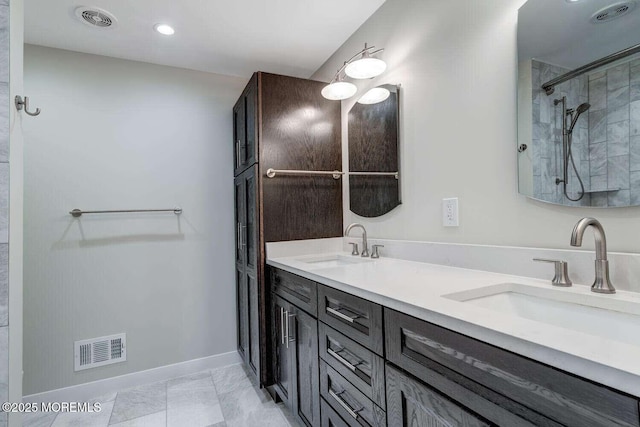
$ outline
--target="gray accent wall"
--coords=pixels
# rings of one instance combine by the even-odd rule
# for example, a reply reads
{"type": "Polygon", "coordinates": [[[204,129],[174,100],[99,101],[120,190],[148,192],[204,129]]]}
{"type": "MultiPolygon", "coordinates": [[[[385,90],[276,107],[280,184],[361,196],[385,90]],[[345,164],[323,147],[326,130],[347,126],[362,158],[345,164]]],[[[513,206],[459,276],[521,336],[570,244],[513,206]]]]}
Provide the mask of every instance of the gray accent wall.
{"type": "Polygon", "coordinates": [[[233,252],[234,239],[233,214],[232,107],[248,81],[244,79],[25,44],[24,67],[24,91],[43,112],[36,118],[24,117],[25,158],[24,313],[24,395],[28,395],[235,351],[236,312],[233,252]],[[127,336],[127,362],[74,372],[73,341],[126,332],[127,336]],[[75,220],[68,212],[72,209],[147,209],[180,206],[184,213],[87,215],[75,220]]]}
{"type": "MultiPolygon", "coordinates": [[[[10,123],[9,66],[9,0],[0,0],[0,402],[9,401],[8,384],[9,371],[8,367],[9,359],[9,311],[8,298],[9,294],[8,283],[8,222],[9,213],[8,209],[9,203],[9,137],[10,123]]],[[[7,414],[0,411],[0,427],[7,425],[7,414]]]]}

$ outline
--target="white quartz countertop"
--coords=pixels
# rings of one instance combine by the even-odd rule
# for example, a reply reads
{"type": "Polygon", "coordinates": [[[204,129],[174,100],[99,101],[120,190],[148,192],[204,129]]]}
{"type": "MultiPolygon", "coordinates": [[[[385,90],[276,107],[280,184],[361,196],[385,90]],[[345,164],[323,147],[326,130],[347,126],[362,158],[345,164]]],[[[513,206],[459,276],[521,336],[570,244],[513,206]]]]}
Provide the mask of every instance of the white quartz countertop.
{"type": "MultiPolygon", "coordinates": [[[[551,288],[551,281],[388,258],[382,258],[368,262],[322,268],[304,261],[305,257],[334,256],[338,254],[347,257],[352,255],[343,252],[319,253],[308,255],[283,256],[283,251],[277,251],[276,257],[268,257],[267,264],[424,320],[611,387],[640,397],[640,346],[625,343],[499,312],[443,297],[443,295],[495,285],[515,283],[534,287],[551,288]]],[[[628,292],[619,292],[614,295],[603,295],[598,297],[640,302],[640,294],[628,292]]],[[[588,286],[575,285],[570,288],[556,288],[556,292],[562,292],[594,296],[588,286]]]]}

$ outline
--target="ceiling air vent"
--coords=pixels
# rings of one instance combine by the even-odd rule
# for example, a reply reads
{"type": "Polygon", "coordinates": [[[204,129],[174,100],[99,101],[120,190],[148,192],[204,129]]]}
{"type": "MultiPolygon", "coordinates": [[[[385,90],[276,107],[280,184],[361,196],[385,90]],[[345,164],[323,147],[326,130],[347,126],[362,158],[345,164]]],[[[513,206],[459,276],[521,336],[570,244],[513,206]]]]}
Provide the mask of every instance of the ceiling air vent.
{"type": "Polygon", "coordinates": [[[78,371],[87,369],[126,361],[126,334],[115,335],[74,342],[74,370],[78,371]]]}
{"type": "Polygon", "coordinates": [[[113,28],[117,22],[116,18],[111,13],[99,8],[91,6],[80,6],[75,9],[75,16],[83,23],[94,28],[106,29],[107,28],[113,28]]]}
{"type": "Polygon", "coordinates": [[[602,9],[595,13],[591,18],[591,23],[604,23],[623,16],[633,11],[636,5],[636,1],[632,0],[630,1],[622,2],[613,4],[602,9]]]}

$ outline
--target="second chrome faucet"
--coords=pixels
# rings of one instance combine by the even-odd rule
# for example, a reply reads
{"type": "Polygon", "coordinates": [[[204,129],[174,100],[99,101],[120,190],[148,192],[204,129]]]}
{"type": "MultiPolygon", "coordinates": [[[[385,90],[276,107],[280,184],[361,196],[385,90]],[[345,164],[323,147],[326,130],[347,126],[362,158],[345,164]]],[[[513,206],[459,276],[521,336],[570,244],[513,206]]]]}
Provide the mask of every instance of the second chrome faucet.
{"type": "Polygon", "coordinates": [[[609,269],[609,262],[607,258],[607,248],[605,232],[600,222],[593,218],[582,218],[575,226],[571,236],[571,245],[575,247],[581,247],[584,233],[588,227],[593,227],[594,231],[596,251],[595,270],[595,280],[590,290],[597,293],[612,294],[616,292],[615,288],[610,280],[609,269]]]}
{"type": "MultiPolygon", "coordinates": [[[[607,249],[606,238],[603,226],[599,221],[593,218],[582,218],[574,227],[570,242],[571,246],[578,247],[582,246],[582,242],[584,234],[587,228],[593,227],[594,229],[596,256],[595,265],[595,278],[591,288],[592,292],[607,294],[613,294],[617,291],[610,280],[609,267],[609,263],[607,255],[607,249]]],[[[551,262],[555,264],[555,275],[552,281],[554,286],[571,286],[572,284],[568,274],[568,265],[567,261],[542,259],[537,258],[533,261],[551,262]]]]}
{"type": "MultiPolygon", "coordinates": [[[[369,257],[368,245],[367,238],[367,233],[365,228],[362,224],[358,223],[353,223],[348,226],[345,232],[345,237],[349,237],[350,231],[354,228],[362,228],[363,247],[361,255],[363,257],[369,257]]],[[[353,255],[357,255],[357,247],[355,245],[353,255]]]]}

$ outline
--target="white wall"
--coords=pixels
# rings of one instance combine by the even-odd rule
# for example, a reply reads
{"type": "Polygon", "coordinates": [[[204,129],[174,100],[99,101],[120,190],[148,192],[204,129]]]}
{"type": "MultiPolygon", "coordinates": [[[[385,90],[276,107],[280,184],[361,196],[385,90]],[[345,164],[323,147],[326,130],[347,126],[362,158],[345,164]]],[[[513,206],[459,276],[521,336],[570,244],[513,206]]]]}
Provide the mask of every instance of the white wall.
{"type": "MultiPolygon", "coordinates": [[[[517,194],[517,147],[516,110],[517,58],[516,46],[517,10],[524,0],[458,0],[389,0],[314,74],[314,78],[328,81],[343,62],[367,43],[386,49],[383,55],[388,64],[388,71],[374,80],[360,83],[362,89],[386,83],[402,83],[401,126],[401,164],[403,205],[381,218],[370,220],[353,215],[345,202],[345,224],[356,221],[364,223],[373,237],[418,240],[567,248],[573,226],[582,216],[594,216],[603,221],[611,250],[640,252],[640,208],[622,208],[610,210],[559,207],[533,201],[517,194]],[[443,228],[441,217],[441,200],[446,197],[460,197],[460,228],[443,228]]],[[[346,142],[346,114],[354,100],[343,102],[343,136],[346,142]]],[[[585,240],[587,248],[593,246],[590,238],[585,240]]]]}
{"type": "Polygon", "coordinates": [[[25,51],[25,92],[31,96],[32,106],[42,108],[41,116],[24,121],[25,141],[25,212],[24,395],[236,350],[233,242],[232,107],[246,82],[242,79],[27,45],[25,51]],[[128,362],[74,374],[73,369],[73,341],[122,332],[128,333],[128,362]],[[185,210],[179,218],[172,214],[136,214],[86,216],[77,221],[67,213],[72,209],[164,208],[178,205],[185,210]]]}

